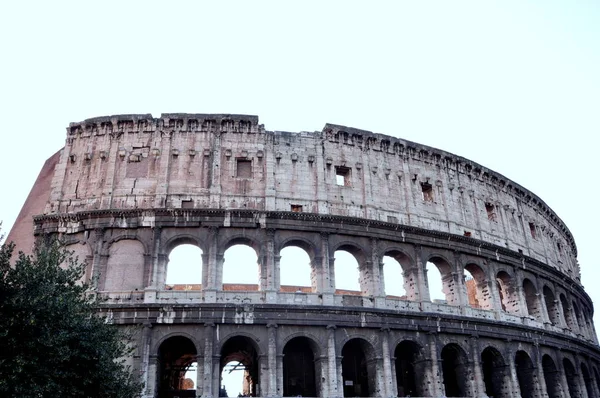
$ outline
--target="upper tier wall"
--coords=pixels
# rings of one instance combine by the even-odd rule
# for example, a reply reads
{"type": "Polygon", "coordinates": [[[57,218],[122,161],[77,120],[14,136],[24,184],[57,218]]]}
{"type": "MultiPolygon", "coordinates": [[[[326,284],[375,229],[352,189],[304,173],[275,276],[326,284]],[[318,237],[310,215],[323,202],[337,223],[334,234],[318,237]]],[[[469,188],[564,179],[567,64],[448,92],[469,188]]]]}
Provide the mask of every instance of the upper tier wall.
{"type": "Polygon", "coordinates": [[[539,197],[501,175],[467,159],[430,147],[385,135],[329,124],[320,132],[266,132],[256,116],[234,115],[164,114],[156,119],[149,115],[126,115],[96,118],[70,124],[67,130],[67,141],[53,179],[50,198],[44,212],[48,214],[103,209],[206,207],[229,209],[239,208],[272,211],[298,211],[358,217],[414,226],[473,237],[522,253],[560,269],[576,280],[580,278],[576,248],[572,235],[560,219],[539,197]]]}

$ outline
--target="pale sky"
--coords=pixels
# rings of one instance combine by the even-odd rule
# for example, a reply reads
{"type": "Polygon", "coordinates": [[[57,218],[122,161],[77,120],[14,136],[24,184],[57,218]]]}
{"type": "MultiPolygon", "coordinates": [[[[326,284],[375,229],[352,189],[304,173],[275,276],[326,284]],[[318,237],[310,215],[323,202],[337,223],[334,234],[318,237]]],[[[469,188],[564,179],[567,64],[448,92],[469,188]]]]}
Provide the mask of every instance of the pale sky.
{"type": "Polygon", "coordinates": [[[256,114],[268,130],[320,131],[327,122],[361,128],[426,144],[469,158],[510,178],[540,196],[569,227],[577,243],[585,288],[599,306],[600,292],[594,284],[600,276],[595,246],[600,216],[594,201],[598,196],[596,152],[600,127],[600,2],[594,1],[404,1],[200,2],[107,1],[97,2],[27,2],[7,1],[0,3],[0,104],[4,139],[0,149],[1,186],[0,215],[8,232],[44,161],[63,146],[68,123],[110,114],[187,112],[256,114]]]}

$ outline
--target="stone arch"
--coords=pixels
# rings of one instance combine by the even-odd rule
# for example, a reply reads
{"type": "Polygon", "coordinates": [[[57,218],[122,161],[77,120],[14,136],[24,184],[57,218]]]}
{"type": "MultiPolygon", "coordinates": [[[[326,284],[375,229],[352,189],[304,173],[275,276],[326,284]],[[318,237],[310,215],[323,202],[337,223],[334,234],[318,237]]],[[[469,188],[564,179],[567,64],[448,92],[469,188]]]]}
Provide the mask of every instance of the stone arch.
{"type": "Polygon", "coordinates": [[[129,239],[123,236],[122,238],[113,240],[107,248],[108,256],[104,281],[104,290],[116,292],[135,291],[142,291],[144,287],[145,257],[147,252],[143,243],[137,239],[129,239]]]}
{"type": "Polygon", "coordinates": [[[564,396],[563,390],[561,382],[561,375],[559,370],[558,370],[554,360],[550,355],[544,354],[542,357],[542,365],[544,377],[547,393],[549,398],[560,398],[564,396]]]}
{"type": "Polygon", "coordinates": [[[193,343],[195,347],[197,352],[199,353],[203,352],[203,347],[194,336],[190,334],[185,332],[178,331],[176,332],[172,332],[164,335],[153,341],[150,352],[158,353],[158,349],[163,342],[172,337],[183,337],[189,340],[193,343]]]}
{"type": "Polygon", "coordinates": [[[388,296],[389,287],[388,283],[392,282],[389,272],[385,272],[383,264],[386,256],[393,258],[400,266],[403,287],[405,294],[405,299],[412,301],[416,301],[418,298],[418,273],[416,267],[414,267],[415,262],[406,252],[400,249],[392,247],[388,247],[384,252],[380,261],[381,266],[380,273],[383,277],[381,290],[388,296]]]}
{"type": "Polygon", "coordinates": [[[537,288],[531,280],[527,278],[524,278],[522,283],[523,293],[524,293],[527,310],[529,316],[534,317],[537,321],[542,321],[542,308],[537,288]]]}
{"type": "Polygon", "coordinates": [[[291,340],[299,337],[303,337],[311,341],[312,347],[315,353],[315,357],[320,357],[326,352],[326,348],[321,340],[313,334],[308,332],[300,331],[299,332],[291,333],[281,340],[281,344],[278,344],[278,355],[283,355],[283,347],[291,340]]]}
{"type": "MultiPolygon", "coordinates": [[[[158,385],[158,397],[186,396],[188,388],[185,384],[185,374],[187,370],[194,362],[197,363],[198,350],[193,341],[186,337],[179,335],[174,335],[163,340],[158,347],[157,353],[158,361],[158,367],[157,383],[158,385]]],[[[192,380],[195,386],[196,380],[192,380]]]]}
{"type": "Polygon", "coordinates": [[[199,247],[206,254],[206,245],[204,241],[198,237],[190,234],[178,234],[167,239],[162,245],[161,249],[161,253],[169,255],[172,250],[178,246],[184,244],[188,244],[193,245],[199,247]]]}
{"type": "MultiPolygon", "coordinates": [[[[338,251],[343,251],[348,253],[355,259],[358,266],[358,283],[360,290],[360,294],[364,295],[368,295],[372,293],[372,279],[373,273],[367,268],[368,266],[367,255],[363,248],[359,245],[353,242],[343,241],[345,242],[340,242],[332,247],[333,257],[334,261],[333,268],[330,268],[332,283],[335,286],[336,290],[339,290],[342,272],[340,272],[342,268],[340,261],[335,259],[335,253],[338,251]]],[[[346,274],[355,274],[347,264],[344,268],[346,274]]],[[[348,293],[346,289],[341,289],[343,293],[348,293]]]]}
{"type": "Polygon", "coordinates": [[[468,299],[468,302],[471,307],[489,310],[493,309],[493,302],[488,280],[488,276],[481,266],[478,265],[473,262],[468,262],[463,268],[470,273],[473,279],[465,280],[466,295],[468,299]]]}
{"type": "Polygon", "coordinates": [[[226,291],[255,291],[264,289],[264,282],[266,279],[263,274],[263,249],[259,242],[247,236],[236,234],[223,241],[217,256],[219,280],[216,284],[226,291]],[[251,256],[250,252],[246,254],[240,255],[240,250],[243,254],[244,247],[248,248],[256,253],[256,262],[252,264],[247,257],[251,256]],[[233,248],[237,245],[243,246],[239,248],[233,248]]]}
{"type": "Polygon", "coordinates": [[[198,245],[196,240],[190,240],[186,238],[172,240],[168,246],[164,262],[164,270],[160,274],[164,274],[164,288],[167,290],[201,290],[206,278],[206,273],[204,261],[206,257],[205,253],[200,245],[198,245]]]}
{"type": "Polygon", "coordinates": [[[486,396],[497,397],[501,397],[510,398],[512,394],[511,389],[510,371],[508,366],[499,350],[492,346],[487,346],[481,353],[481,364],[486,396]]]}
{"type": "Polygon", "coordinates": [[[533,363],[528,353],[523,350],[520,350],[516,352],[514,359],[520,393],[522,398],[531,398],[537,395],[536,394],[538,383],[533,363]]]}
{"type": "Polygon", "coordinates": [[[247,336],[247,334],[238,333],[234,333],[227,336],[219,347],[220,359],[219,375],[223,373],[225,365],[231,362],[240,362],[245,368],[244,376],[246,381],[244,384],[245,391],[242,392],[250,396],[260,396],[259,386],[261,385],[260,374],[261,364],[260,362],[261,358],[260,349],[255,338],[247,336]]]}
{"type": "Polygon", "coordinates": [[[134,240],[138,242],[142,245],[144,254],[150,254],[150,251],[147,242],[146,242],[136,234],[124,233],[125,234],[115,236],[104,244],[100,255],[109,255],[109,251],[111,246],[120,241],[125,240],[134,240]]]}
{"type": "Polygon", "coordinates": [[[446,396],[459,397],[466,397],[468,393],[467,382],[470,372],[468,363],[469,363],[467,355],[464,349],[459,345],[455,343],[449,343],[442,348],[440,356],[441,356],[442,379],[446,396]]]}
{"type": "Polygon", "coordinates": [[[576,371],[575,367],[571,361],[571,360],[565,357],[563,360],[563,367],[566,379],[570,397],[577,397],[581,396],[582,389],[579,383],[578,377],[579,377],[576,371]]]}
{"type": "Polygon", "coordinates": [[[376,396],[377,380],[377,363],[375,350],[372,344],[363,338],[356,337],[348,339],[343,345],[341,350],[342,360],[343,393],[344,397],[365,397],[376,396]]]}
{"type": "Polygon", "coordinates": [[[565,295],[562,292],[559,296],[563,312],[566,324],[566,325],[571,331],[576,332],[577,330],[577,322],[575,318],[571,307],[565,295]]]}
{"type": "Polygon", "coordinates": [[[552,324],[556,325],[560,325],[560,312],[558,307],[558,303],[555,296],[553,291],[548,285],[544,285],[543,290],[543,295],[546,306],[548,318],[552,324]]]}
{"type": "Polygon", "coordinates": [[[309,397],[322,395],[322,383],[319,376],[322,374],[321,366],[323,361],[318,361],[320,349],[319,345],[313,340],[305,336],[297,336],[290,339],[284,344],[283,351],[283,396],[305,396],[309,397]]]}
{"type": "Polygon", "coordinates": [[[404,340],[397,344],[394,351],[396,378],[398,396],[422,396],[426,394],[426,362],[422,360],[422,347],[414,341],[408,340],[404,340]]]}
{"type": "Polygon", "coordinates": [[[508,313],[515,314],[519,314],[519,299],[514,278],[509,273],[504,270],[499,270],[496,275],[496,282],[500,301],[502,310],[508,313]]]}
{"type": "MultiPolygon", "coordinates": [[[[453,269],[450,262],[443,255],[437,254],[432,254],[427,259],[425,266],[427,272],[429,268],[428,267],[429,263],[433,264],[439,272],[441,280],[441,289],[445,297],[446,304],[456,305],[460,302],[457,291],[462,290],[459,289],[453,276],[453,269]]],[[[430,292],[430,297],[432,296],[431,289],[434,289],[435,281],[431,279],[429,273],[426,272],[426,285],[430,292]]]]}
{"type": "MultiPolygon", "coordinates": [[[[282,291],[287,292],[297,291],[298,289],[289,289],[298,286],[305,287],[309,287],[308,291],[316,292],[317,288],[318,266],[315,262],[315,248],[314,244],[306,239],[299,237],[292,237],[287,239],[280,245],[276,249],[276,288],[282,291]],[[295,257],[302,256],[298,251],[302,251],[306,256],[306,264],[301,264],[297,258],[291,260],[282,252],[291,248],[296,248],[295,257]],[[289,283],[289,276],[295,276],[304,283],[289,283]],[[299,268],[305,267],[301,276],[299,268]],[[286,279],[288,279],[288,283],[285,283],[286,279]]],[[[302,288],[300,290],[304,292],[302,288]]]]}

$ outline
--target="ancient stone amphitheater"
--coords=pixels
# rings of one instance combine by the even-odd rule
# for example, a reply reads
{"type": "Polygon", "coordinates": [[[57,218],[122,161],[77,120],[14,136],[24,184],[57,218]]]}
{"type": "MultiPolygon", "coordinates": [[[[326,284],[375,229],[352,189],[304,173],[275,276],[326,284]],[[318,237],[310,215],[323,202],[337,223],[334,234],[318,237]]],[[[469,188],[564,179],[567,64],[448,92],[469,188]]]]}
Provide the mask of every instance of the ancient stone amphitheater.
{"type": "Polygon", "coordinates": [[[264,397],[297,396],[341,397],[345,396],[600,397],[600,351],[592,322],[593,304],[581,285],[575,242],[566,225],[538,196],[501,175],[460,156],[409,141],[328,123],[322,131],[293,133],[266,130],[253,115],[163,114],[159,119],[148,115],[125,115],[94,118],[69,125],[65,147],[47,161],[9,237],[27,248],[42,234],[58,234],[88,267],[87,279],[97,275],[96,290],[106,299],[102,312],[116,325],[141,325],[133,367],[145,384],[145,397],[218,397],[224,365],[235,361],[245,371],[244,393],[264,397]],[[203,252],[196,269],[202,284],[166,285],[170,251],[182,244],[196,244],[203,252]],[[223,283],[224,252],[241,243],[256,250],[256,285],[223,283]],[[310,286],[281,286],[281,250],[291,246],[301,249],[310,257],[310,286]],[[333,255],[340,250],[352,254],[358,265],[360,291],[336,290],[336,280],[342,277],[333,255]],[[404,295],[386,295],[383,257],[396,259],[404,295]],[[427,269],[438,270],[445,299],[431,300],[427,269]],[[197,365],[196,380],[185,382],[185,373],[192,364],[197,365]]]}

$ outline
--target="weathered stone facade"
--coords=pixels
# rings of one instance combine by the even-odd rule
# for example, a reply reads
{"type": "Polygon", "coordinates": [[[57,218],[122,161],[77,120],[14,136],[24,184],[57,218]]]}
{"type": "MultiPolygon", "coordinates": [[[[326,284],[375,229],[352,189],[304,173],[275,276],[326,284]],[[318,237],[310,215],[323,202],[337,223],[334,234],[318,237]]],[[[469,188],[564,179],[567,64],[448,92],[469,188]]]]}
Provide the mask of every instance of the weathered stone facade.
{"type": "Polygon", "coordinates": [[[222,366],[231,358],[242,361],[248,370],[248,387],[253,396],[405,396],[600,397],[600,352],[592,320],[592,302],[581,286],[575,241],[564,223],[539,197],[499,174],[467,159],[430,147],[379,134],[329,124],[320,132],[267,132],[255,116],[233,115],[166,114],[156,120],[147,114],[96,118],[69,125],[65,148],[45,168],[37,185],[48,188],[29,196],[12,236],[59,234],[88,266],[88,277],[98,275],[97,292],[108,300],[102,309],[113,323],[121,325],[144,324],[133,365],[146,385],[145,397],[194,396],[176,389],[181,375],[173,370],[198,362],[196,396],[218,396],[222,366]],[[193,290],[165,289],[169,252],[184,242],[202,248],[202,283],[193,290]],[[223,285],[223,252],[240,242],[253,247],[258,255],[259,286],[231,288],[223,285]],[[297,245],[310,255],[313,287],[295,290],[281,287],[279,277],[280,250],[297,245]],[[355,295],[336,290],[333,253],[337,250],[349,251],[359,262],[360,292],[355,295]],[[385,296],[382,257],[393,256],[402,266],[406,297],[385,296]],[[429,299],[426,263],[435,263],[441,274],[446,300],[440,304],[429,299]],[[464,269],[474,276],[467,290],[464,269]]]}

